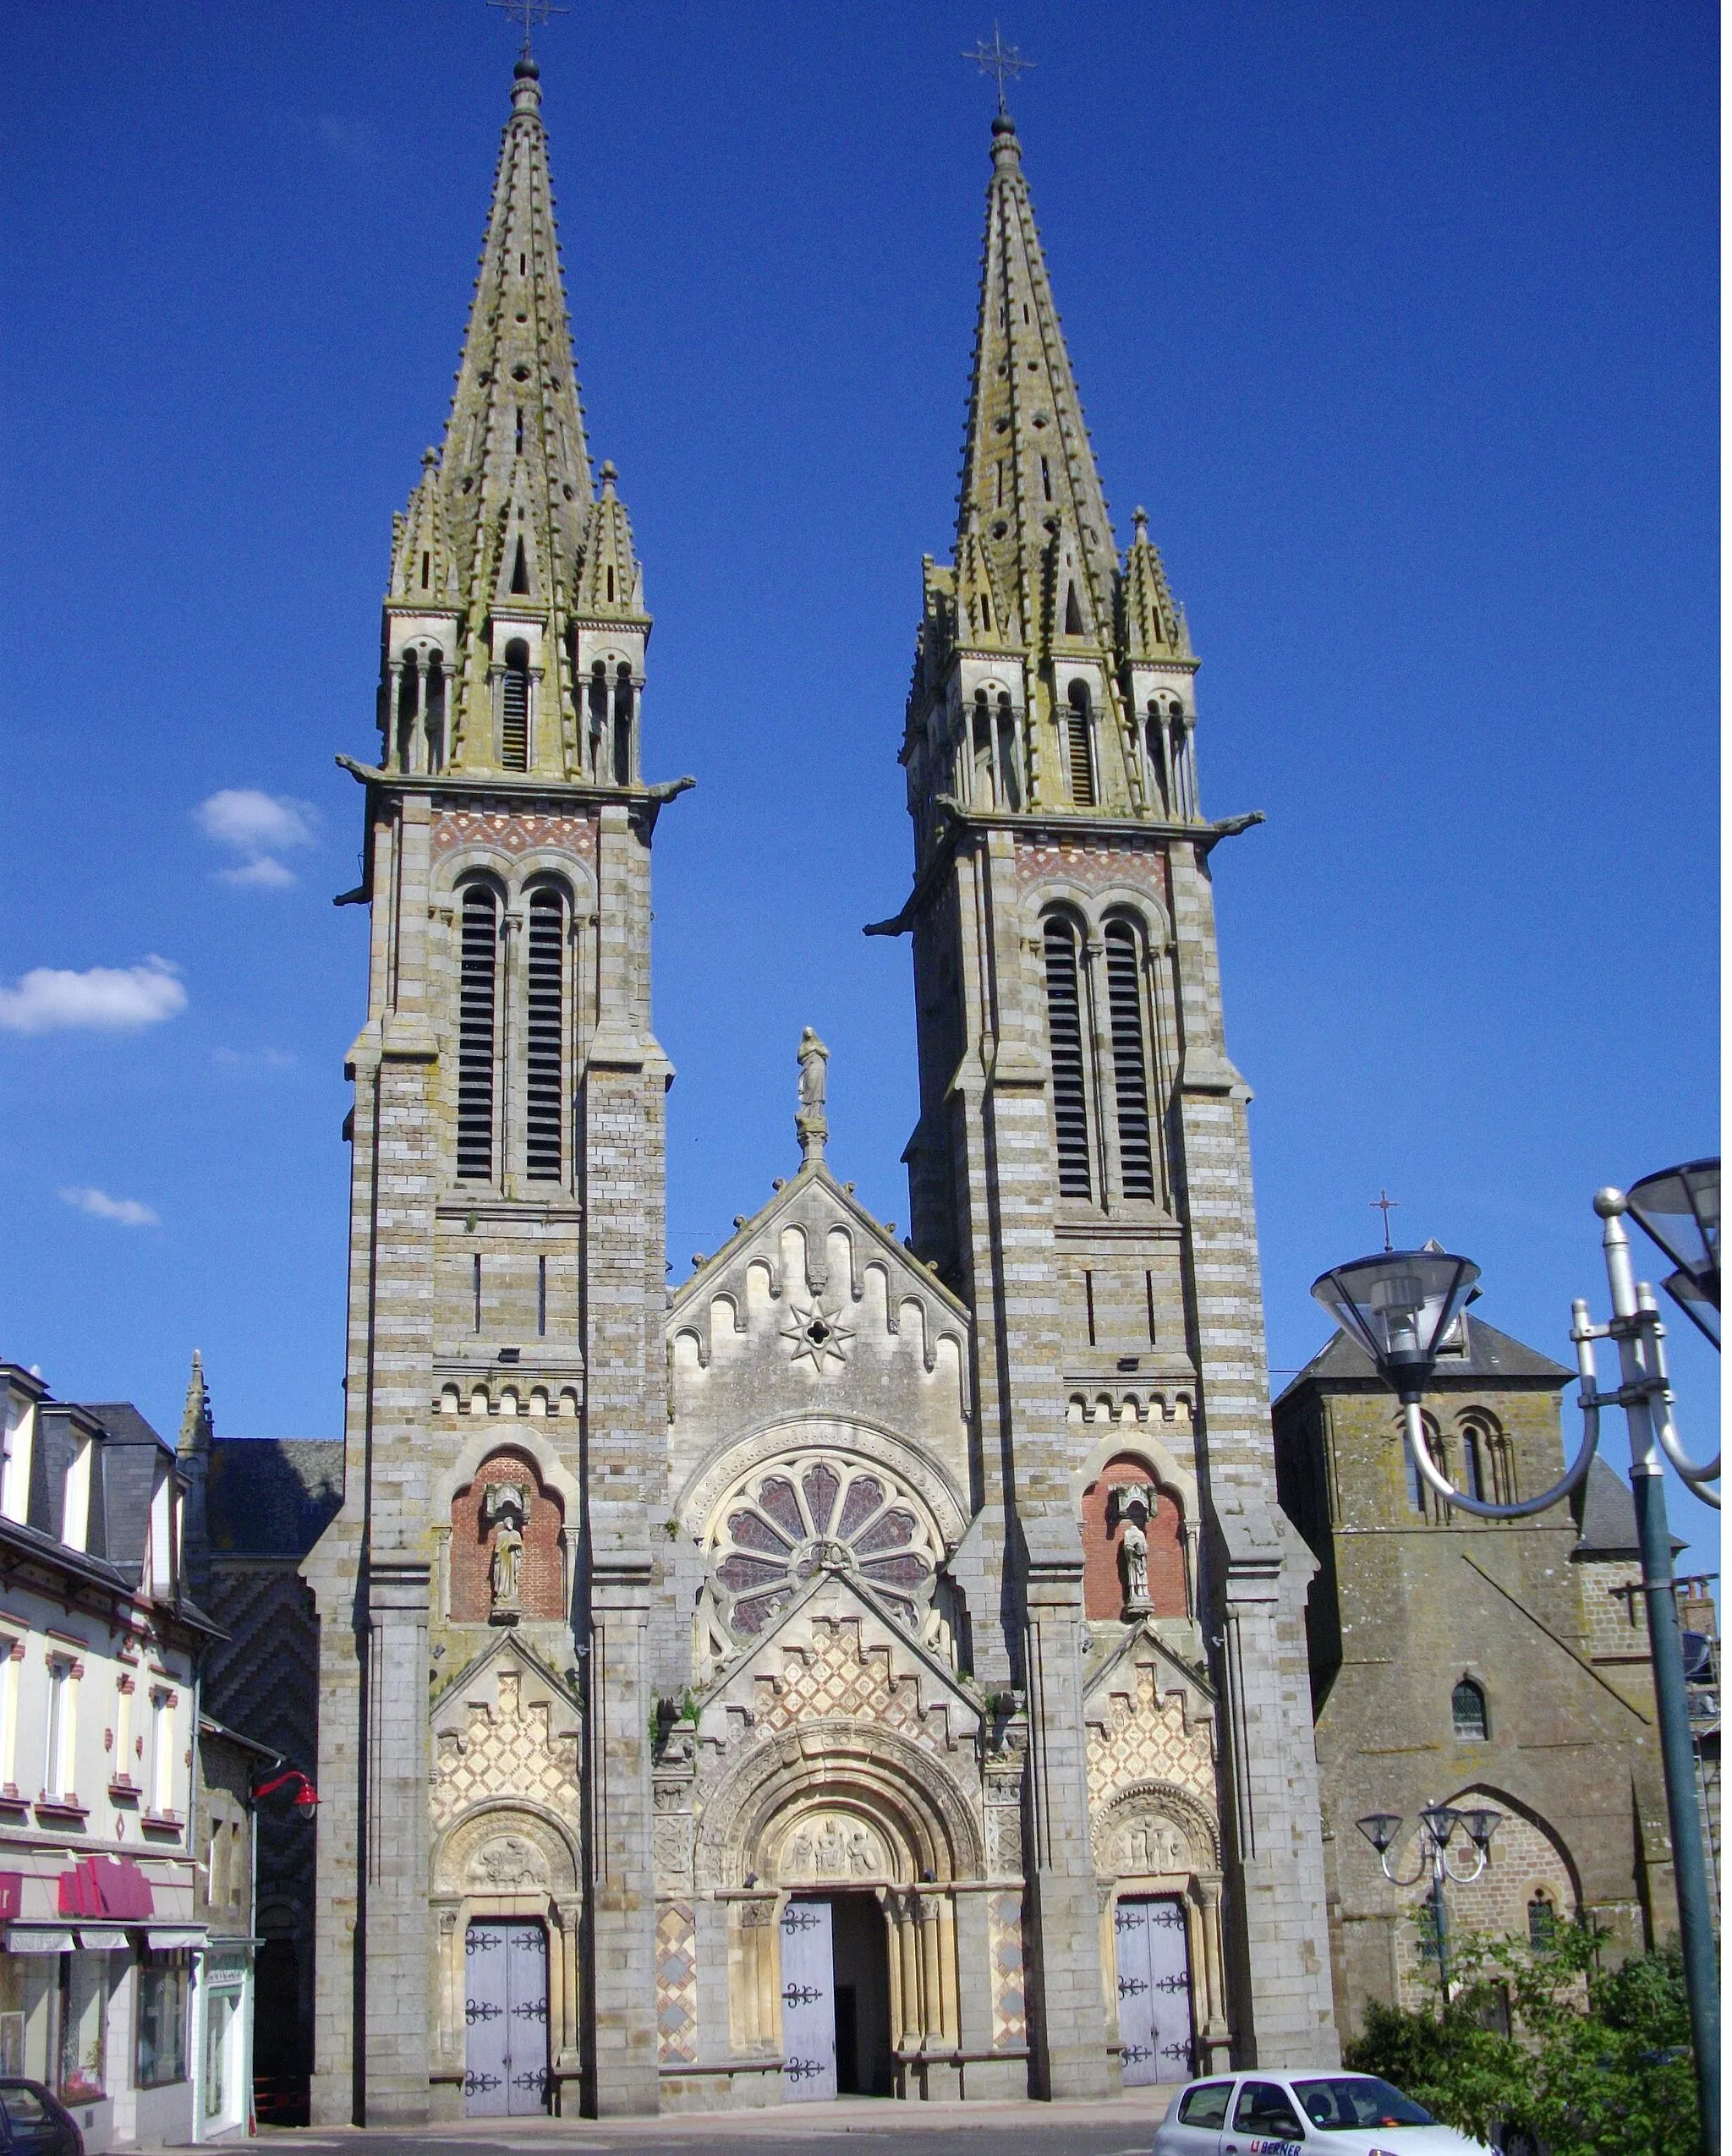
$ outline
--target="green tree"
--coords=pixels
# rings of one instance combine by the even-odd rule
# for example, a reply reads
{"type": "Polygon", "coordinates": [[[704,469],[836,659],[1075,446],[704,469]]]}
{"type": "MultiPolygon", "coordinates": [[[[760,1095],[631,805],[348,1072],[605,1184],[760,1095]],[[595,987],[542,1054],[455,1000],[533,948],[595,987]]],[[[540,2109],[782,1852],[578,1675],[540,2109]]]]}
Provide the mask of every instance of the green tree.
{"type": "Polygon", "coordinates": [[[1643,1955],[1609,1973],[1600,1967],[1601,1933],[1586,1923],[1559,1923],[1543,1943],[1464,1934],[1453,1948],[1456,1982],[1447,2006],[1439,1997],[1413,2011],[1371,2006],[1363,2035],[1347,2049],[1352,2068],[1381,2074],[1447,2122],[1483,2141],[1533,2142],[1551,2156],[1691,2156],[1700,2148],[1681,1958],[1674,1949],[1643,1955]]]}

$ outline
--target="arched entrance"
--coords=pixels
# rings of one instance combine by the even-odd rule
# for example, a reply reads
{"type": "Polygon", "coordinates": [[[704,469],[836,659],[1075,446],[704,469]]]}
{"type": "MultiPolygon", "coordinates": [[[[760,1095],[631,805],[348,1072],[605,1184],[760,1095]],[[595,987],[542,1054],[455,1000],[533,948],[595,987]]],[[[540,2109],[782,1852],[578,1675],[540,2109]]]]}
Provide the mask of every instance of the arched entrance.
{"type": "MultiPolygon", "coordinates": [[[[729,1913],[731,2039],[737,2052],[772,2048],[787,2060],[782,2094],[792,2101],[839,2093],[959,2094],[962,2066],[958,1972],[959,1902],[981,1903],[957,1886],[982,1879],[978,1830],[948,1775],[923,1748],[891,1730],[821,1721],[759,1747],[712,1796],[699,1833],[699,1879],[726,1892],[729,1913]]],[[[964,1911],[965,1921],[985,1923],[984,1905],[964,1911]]]]}

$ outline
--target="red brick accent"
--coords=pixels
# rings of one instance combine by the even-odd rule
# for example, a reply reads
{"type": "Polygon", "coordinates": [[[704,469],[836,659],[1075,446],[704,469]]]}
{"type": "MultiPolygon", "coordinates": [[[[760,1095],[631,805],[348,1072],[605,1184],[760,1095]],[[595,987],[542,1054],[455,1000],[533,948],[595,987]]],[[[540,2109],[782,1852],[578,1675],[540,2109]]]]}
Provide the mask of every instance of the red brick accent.
{"type": "MultiPolygon", "coordinates": [[[[1118,1618],[1123,1608],[1123,1587],[1118,1563],[1118,1546],[1124,1531],[1122,1524],[1109,1534],[1104,1523],[1112,1486],[1156,1480],[1153,1469],[1144,1460],[1119,1455],[1108,1462],[1095,1481],[1086,1489],[1082,1502],[1085,1615],[1092,1620],[1118,1618]]],[[[1183,1617],[1187,1612],[1184,1556],[1180,1540],[1181,1516],[1177,1495],[1162,1487],[1155,1515],[1147,1529],[1149,1596],[1155,1616],[1183,1617]]]]}
{"type": "Polygon", "coordinates": [[[534,1493],[524,1534],[518,1609],[523,1617],[556,1619],[563,1617],[563,1568],[560,1542],[564,1515],[560,1497],[543,1486],[528,1454],[503,1447],[487,1458],[471,1484],[458,1492],[452,1503],[450,1567],[450,1616],[456,1622],[486,1622],[491,1612],[490,1565],[491,1537],[481,1518],[486,1487],[491,1483],[526,1483],[534,1493]]]}

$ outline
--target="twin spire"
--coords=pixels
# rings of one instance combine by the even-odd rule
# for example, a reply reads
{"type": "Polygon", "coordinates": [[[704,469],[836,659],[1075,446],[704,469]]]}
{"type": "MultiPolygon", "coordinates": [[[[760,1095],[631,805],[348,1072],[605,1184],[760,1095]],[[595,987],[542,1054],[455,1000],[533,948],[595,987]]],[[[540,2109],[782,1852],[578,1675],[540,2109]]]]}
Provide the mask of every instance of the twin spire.
{"type": "Polygon", "coordinates": [[[414,664],[418,714],[426,714],[425,657],[414,645],[438,646],[452,708],[440,731],[418,726],[415,769],[485,769],[512,760],[499,724],[496,680],[519,649],[535,679],[532,771],[569,780],[596,775],[585,763],[589,658],[578,668],[578,622],[629,631],[619,647],[637,674],[650,623],[628,519],[609,464],[595,494],[565,295],[537,63],[527,50],[517,62],[491,205],[443,444],[424,453],[422,478],[395,526],[387,615],[386,703],[394,712],[414,664]]]}

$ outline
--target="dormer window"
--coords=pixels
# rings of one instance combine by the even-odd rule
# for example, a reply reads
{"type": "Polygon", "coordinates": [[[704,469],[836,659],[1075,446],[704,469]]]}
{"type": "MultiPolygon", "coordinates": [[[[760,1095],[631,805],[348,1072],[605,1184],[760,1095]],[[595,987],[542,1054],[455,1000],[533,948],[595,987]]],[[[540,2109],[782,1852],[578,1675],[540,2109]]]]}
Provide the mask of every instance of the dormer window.
{"type": "Polygon", "coordinates": [[[606,569],[606,600],[611,605],[614,604],[616,600],[616,571],[611,564],[606,569]]]}
{"type": "Polygon", "coordinates": [[[614,701],[613,783],[622,787],[633,784],[634,702],[634,689],[629,666],[622,661],[617,670],[614,701]]]}
{"type": "MultiPolygon", "coordinates": [[[[1072,802],[1078,807],[1094,807],[1097,799],[1092,756],[1089,691],[1083,681],[1072,681],[1063,724],[1067,767],[1072,802]]],[[[1074,588],[1070,593],[1070,605],[1075,606],[1074,588]]]]}
{"type": "Polygon", "coordinates": [[[420,572],[419,577],[420,588],[424,592],[429,588],[430,577],[430,555],[429,551],[423,550],[420,559],[420,572]]]}
{"type": "Polygon", "coordinates": [[[68,1548],[81,1551],[88,1547],[89,1516],[94,1439],[88,1434],[82,1434],[77,1438],[76,1449],[66,1471],[63,1490],[60,1540],[68,1548]]]}
{"type": "Polygon", "coordinates": [[[530,588],[526,555],[523,539],[520,534],[516,542],[510,588],[512,595],[527,595],[530,588]]]}

